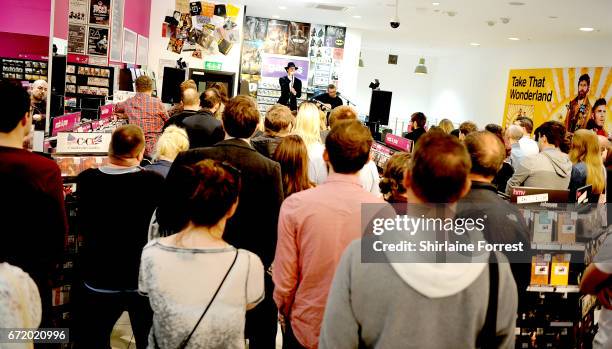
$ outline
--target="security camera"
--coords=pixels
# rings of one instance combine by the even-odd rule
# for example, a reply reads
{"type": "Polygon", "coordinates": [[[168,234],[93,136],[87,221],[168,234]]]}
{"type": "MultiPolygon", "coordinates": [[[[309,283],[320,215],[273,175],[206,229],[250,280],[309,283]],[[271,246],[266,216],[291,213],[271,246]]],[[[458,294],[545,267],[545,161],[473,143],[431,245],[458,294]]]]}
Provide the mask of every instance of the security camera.
{"type": "Polygon", "coordinates": [[[399,19],[395,18],[397,19],[393,19],[390,23],[391,28],[396,29],[400,26],[400,24],[399,19]]]}

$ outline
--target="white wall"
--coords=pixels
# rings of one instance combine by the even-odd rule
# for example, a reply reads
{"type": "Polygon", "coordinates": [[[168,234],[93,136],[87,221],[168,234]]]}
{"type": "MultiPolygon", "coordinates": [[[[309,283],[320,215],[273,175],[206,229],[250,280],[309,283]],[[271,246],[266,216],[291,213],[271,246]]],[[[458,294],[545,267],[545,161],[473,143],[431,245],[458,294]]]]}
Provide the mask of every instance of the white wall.
{"type": "Polygon", "coordinates": [[[361,50],[362,42],[362,32],[348,28],[346,33],[343,60],[343,69],[339,84],[339,91],[353,102],[357,102],[357,93],[359,69],[358,65],[359,61],[359,54],[361,50]]]}
{"type": "MultiPolygon", "coordinates": [[[[188,68],[195,68],[204,69],[204,63],[207,61],[222,62],[222,71],[236,73],[236,78],[234,83],[235,95],[238,88],[242,37],[244,13],[244,6],[231,2],[235,6],[240,7],[240,11],[236,22],[239,28],[241,40],[237,43],[235,43],[228,55],[218,54],[210,56],[205,56],[201,59],[191,57],[192,52],[187,52],[180,55],[167,50],[169,39],[161,36],[163,23],[166,16],[171,16],[175,8],[175,0],[152,0],[151,7],[151,11],[149,43],[149,69],[155,72],[158,78],[158,86],[162,86],[162,82],[159,75],[160,70],[159,65],[160,60],[170,60],[175,61],[182,57],[188,64],[188,68]]],[[[221,1],[214,1],[214,3],[220,4],[227,2],[221,1]]]]}
{"type": "MultiPolygon", "coordinates": [[[[393,92],[389,126],[394,129],[400,129],[403,121],[409,120],[412,113],[419,111],[428,113],[430,105],[430,94],[432,83],[432,75],[415,75],[414,71],[420,56],[395,50],[374,48],[372,49],[364,48],[362,52],[362,58],[364,62],[364,67],[359,68],[359,75],[357,81],[357,101],[360,114],[369,114],[371,91],[368,86],[375,78],[380,80],[380,89],[393,92]],[[388,54],[399,54],[397,66],[388,64],[388,54]]],[[[435,64],[435,59],[426,58],[426,66],[431,69],[432,64],[435,64]]]]}
{"type": "Polygon", "coordinates": [[[502,123],[509,70],[525,68],[582,67],[610,66],[612,61],[612,46],[601,43],[582,41],[580,42],[561,42],[544,45],[540,44],[523,44],[515,49],[496,49],[476,48],[464,50],[453,55],[438,58],[432,69],[433,82],[430,99],[430,117],[438,118],[447,117],[456,122],[472,120],[482,127],[489,123],[502,123]]]}

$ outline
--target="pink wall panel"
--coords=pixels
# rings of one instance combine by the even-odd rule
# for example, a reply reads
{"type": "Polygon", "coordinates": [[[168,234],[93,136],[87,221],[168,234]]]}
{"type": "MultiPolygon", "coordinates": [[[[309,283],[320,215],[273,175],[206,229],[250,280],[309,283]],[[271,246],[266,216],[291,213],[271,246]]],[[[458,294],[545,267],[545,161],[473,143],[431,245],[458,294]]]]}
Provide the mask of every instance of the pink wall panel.
{"type": "Polygon", "coordinates": [[[68,26],[69,4],[69,0],[55,0],[54,27],[54,37],[62,39],[67,40],[68,36],[68,26]]]}
{"type": "Polygon", "coordinates": [[[22,34],[44,36],[49,36],[50,24],[51,0],[0,0],[0,32],[18,33],[22,34]]]}
{"type": "Polygon", "coordinates": [[[151,0],[125,0],[124,23],[125,27],[139,34],[148,38],[149,34],[151,7],[151,0]]]}
{"type": "Polygon", "coordinates": [[[49,52],[49,37],[14,33],[0,32],[0,57],[13,58],[20,58],[20,55],[30,55],[47,57],[49,52]]]}

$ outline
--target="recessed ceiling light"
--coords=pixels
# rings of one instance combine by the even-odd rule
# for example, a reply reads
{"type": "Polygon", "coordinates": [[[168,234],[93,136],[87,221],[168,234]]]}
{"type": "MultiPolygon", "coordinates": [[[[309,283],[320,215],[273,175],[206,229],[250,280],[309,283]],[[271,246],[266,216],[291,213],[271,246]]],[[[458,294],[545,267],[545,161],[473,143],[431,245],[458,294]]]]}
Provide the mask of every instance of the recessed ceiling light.
{"type": "Polygon", "coordinates": [[[470,42],[470,45],[476,47],[481,46],[481,44],[476,42],[472,42],[471,44],[470,42]]]}
{"type": "Polygon", "coordinates": [[[279,19],[281,17],[278,15],[273,15],[272,17],[275,19],[279,19]]]}
{"type": "Polygon", "coordinates": [[[513,37],[509,37],[508,40],[515,41],[519,41],[520,39],[521,38],[513,37]]]}
{"type": "Polygon", "coordinates": [[[524,2],[516,1],[512,1],[508,3],[509,5],[514,6],[522,6],[526,4],[524,2]]]}
{"type": "Polygon", "coordinates": [[[439,6],[440,4],[440,2],[433,2],[432,5],[435,6],[439,6]]]}
{"type": "Polygon", "coordinates": [[[586,32],[590,32],[594,31],[594,28],[590,27],[582,27],[578,29],[581,31],[586,32]]]}
{"type": "Polygon", "coordinates": [[[278,8],[281,10],[286,10],[287,8],[287,6],[279,6],[278,8]]]}
{"type": "Polygon", "coordinates": [[[346,26],[346,23],[342,22],[338,22],[338,25],[341,26],[346,26]]]}
{"type": "Polygon", "coordinates": [[[356,19],[360,19],[363,17],[359,15],[353,15],[352,17],[356,19]]]}
{"type": "Polygon", "coordinates": [[[558,19],[558,16],[554,16],[552,15],[547,17],[550,19],[558,19]]]}

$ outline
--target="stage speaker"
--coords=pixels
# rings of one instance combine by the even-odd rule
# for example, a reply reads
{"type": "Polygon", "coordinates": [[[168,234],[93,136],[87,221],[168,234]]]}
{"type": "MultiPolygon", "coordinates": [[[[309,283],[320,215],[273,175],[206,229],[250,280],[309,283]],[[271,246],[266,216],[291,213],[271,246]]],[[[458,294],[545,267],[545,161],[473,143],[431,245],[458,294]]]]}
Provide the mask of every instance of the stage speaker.
{"type": "Polygon", "coordinates": [[[173,104],[181,102],[180,84],[186,80],[186,71],[182,69],[168,67],[164,67],[164,73],[162,85],[162,102],[164,103],[173,104]]]}
{"type": "Polygon", "coordinates": [[[372,94],[368,121],[371,123],[377,123],[380,125],[388,125],[391,105],[392,96],[392,92],[390,91],[373,90],[372,94]]]}

